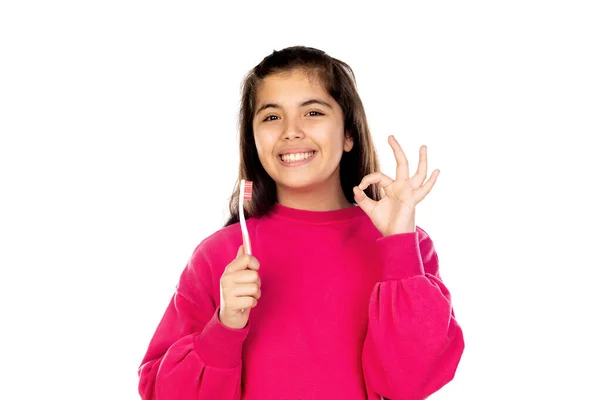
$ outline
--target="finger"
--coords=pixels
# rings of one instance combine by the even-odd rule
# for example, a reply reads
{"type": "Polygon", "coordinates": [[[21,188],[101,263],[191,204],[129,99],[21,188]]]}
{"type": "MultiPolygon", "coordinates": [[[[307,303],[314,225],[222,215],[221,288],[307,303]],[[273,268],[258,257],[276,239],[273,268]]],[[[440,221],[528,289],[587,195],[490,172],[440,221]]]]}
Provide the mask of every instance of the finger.
{"type": "Polygon", "coordinates": [[[258,304],[258,300],[254,297],[250,296],[244,296],[242,297],[235,297],[233,301],[234,304],[231,303],[226,306],[226,308],[231,310],[234,313],[238,312],[243,313],[248,311],[253,308],[258,304]]]}
{"type": "Polygon", "coordinates": [[[419,188],[414,191],[414,196],[417,203],[423,200],[426,195],[430,192],[434,185],[440,173],[440,169],[435,169],[429,179],[419,188]]]}
{"type": "Polygon", "coordinates": [[[411,186],[415,189],[421,187],[427,176],[427,147],[424,145],[420,147],[419,154],[419,161],[417,171],[411,179],[411,186]]]}
{"type": "Polygon", "coordinates": [[[248,310],[249,309],[256,307],[258,303],[257,299],[251,296],[247,296],[243,297],[239,297],[238,300],[238,306],[240,310],[242,313],[248,310]]]}
{"type": "Polygon", "coordinates": [[[248,269],[240,271],[237,271],[231,274],[231,281],[235,283],[255,283],[260,285],[260,277],[257,271],[248,269]]]}
{"type": "Polygon", "coordinates": [[[235,259],[226,267],[226,271],[229,273],[238,271],[246,269],[259,270],[260,265],[257,259],[253,256],[245,254],[242,254],[235,259]]]}
{"type": "Polygon", "coordinates": [[[370,215],[375,206],[376,206],[377,202],[371,199],[356,185],[353,189],[354,197],[358,206],[368,215],[370,215]]]}
{"type": "Polygon", "coordinates": [[[254,256],[248,255],[249,259],[248,263],[246,264],[247,268],[254,270],[259,270],[260,266],[260,264],[259,262],[254,256]]]}
{"type": "Polygon", "coordinates": [[[394,182],[391,178],[384,174],[380,172],[375,172],[365,176],[361,181],[358,186],[360,190],[365,190],[369,185],[374,184],[379,184],[382,189],[390,185],[394,182]]]}
{"type": "Polygon", "coordinates": [[[248,296],[253,297],[258,300],[261,296],[261,289],[255,284],[239,284],[241,285],[236,285],[236,287],[232,289],[232,295],[236,297],[244,297],[248,296]]]}
{"type": "Polygon", "coordinates": [[[393,135],[388,137],[388,141],[394,152],[394,155],[397,163],[396,174],[396,180],[400,180],[404,181],[409,178],[408,161],[400,145],[393,135]]]}

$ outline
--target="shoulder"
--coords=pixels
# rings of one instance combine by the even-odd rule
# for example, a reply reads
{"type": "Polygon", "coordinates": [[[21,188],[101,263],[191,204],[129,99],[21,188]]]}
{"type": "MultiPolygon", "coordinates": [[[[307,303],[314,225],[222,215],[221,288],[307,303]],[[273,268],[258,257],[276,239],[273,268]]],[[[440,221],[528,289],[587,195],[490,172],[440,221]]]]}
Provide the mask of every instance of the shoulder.
{"type": "Polygon", "coordinates": [[[234,258],[240,245],[242,244],[241,232],[239,222],[225,227],[221,228],[201,241],[194,249],[190,258],[191,261],[202,262],[212,264],[224,258],[230,261],[234,258]]]}

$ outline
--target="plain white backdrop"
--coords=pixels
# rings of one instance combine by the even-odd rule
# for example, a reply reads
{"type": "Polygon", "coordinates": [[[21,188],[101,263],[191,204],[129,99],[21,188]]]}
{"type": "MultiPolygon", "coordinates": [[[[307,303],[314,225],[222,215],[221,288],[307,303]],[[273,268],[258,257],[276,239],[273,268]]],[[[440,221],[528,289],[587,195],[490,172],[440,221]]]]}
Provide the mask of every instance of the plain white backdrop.
{"type": "Polygon", "coordinates": [[[203,5],[198,2],[93,1],[5,1],[0,6],[0,338],[0,399],[137,399],[137,369],[189,256],[199,241],[221,227],[237,172],[237,116],[243,75],[274,50],[293,45],[315,46],[350,64],[354,71],[384,172],[394,174],[394,157],[386,142],[387,135],[396,134],[414,170],[420,144],[428,144],[430,168],[442,170],[437,184],[417,210],[417,223],[431,235],[440,259],[441,274],[452,293],[457,318],[465,331],[466,349],[454,380],[430,399],[600,399],[599,359],[598,235],[598,136],[600,132],[600,16],[592,1],[421,2],[382,7],[373,2],[256,2],[203,5]]]}

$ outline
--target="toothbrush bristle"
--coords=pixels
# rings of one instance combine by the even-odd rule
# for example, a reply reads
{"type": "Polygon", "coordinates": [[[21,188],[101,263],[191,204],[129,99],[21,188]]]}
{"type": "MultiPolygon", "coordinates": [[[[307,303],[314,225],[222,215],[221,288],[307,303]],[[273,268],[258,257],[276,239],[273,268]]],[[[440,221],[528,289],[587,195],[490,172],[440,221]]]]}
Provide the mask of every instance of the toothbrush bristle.
{"type": "Polygon", "coordinates": [[[245,181],[244,188],[244,200],[251,200],[252,198],[252,182],[250,181],[245,181]]]}

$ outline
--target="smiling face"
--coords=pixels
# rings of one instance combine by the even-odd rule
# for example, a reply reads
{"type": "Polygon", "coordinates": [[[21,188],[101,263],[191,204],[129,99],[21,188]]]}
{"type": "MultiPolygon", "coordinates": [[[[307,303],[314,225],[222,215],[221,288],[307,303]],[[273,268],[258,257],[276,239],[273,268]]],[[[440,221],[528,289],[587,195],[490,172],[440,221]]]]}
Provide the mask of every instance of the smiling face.
{"type": "Polygon", "coordinates": [[[344,151],[351,151],[353,144],[352,138],[344,135],[344,117],[341,107],[320,84],[315,74],[311,75],[302,70],[293,71],[271,75],[265,78],[260,85],[257,92],[256,109],[252,124],[258,155],[262,165],[277,185],[277,192],[280,203],[282,197],[295,193],[314,191],[322,196],[334,196],[340,201],[341,186],[339,174],[339,164],[344,151]]]}

